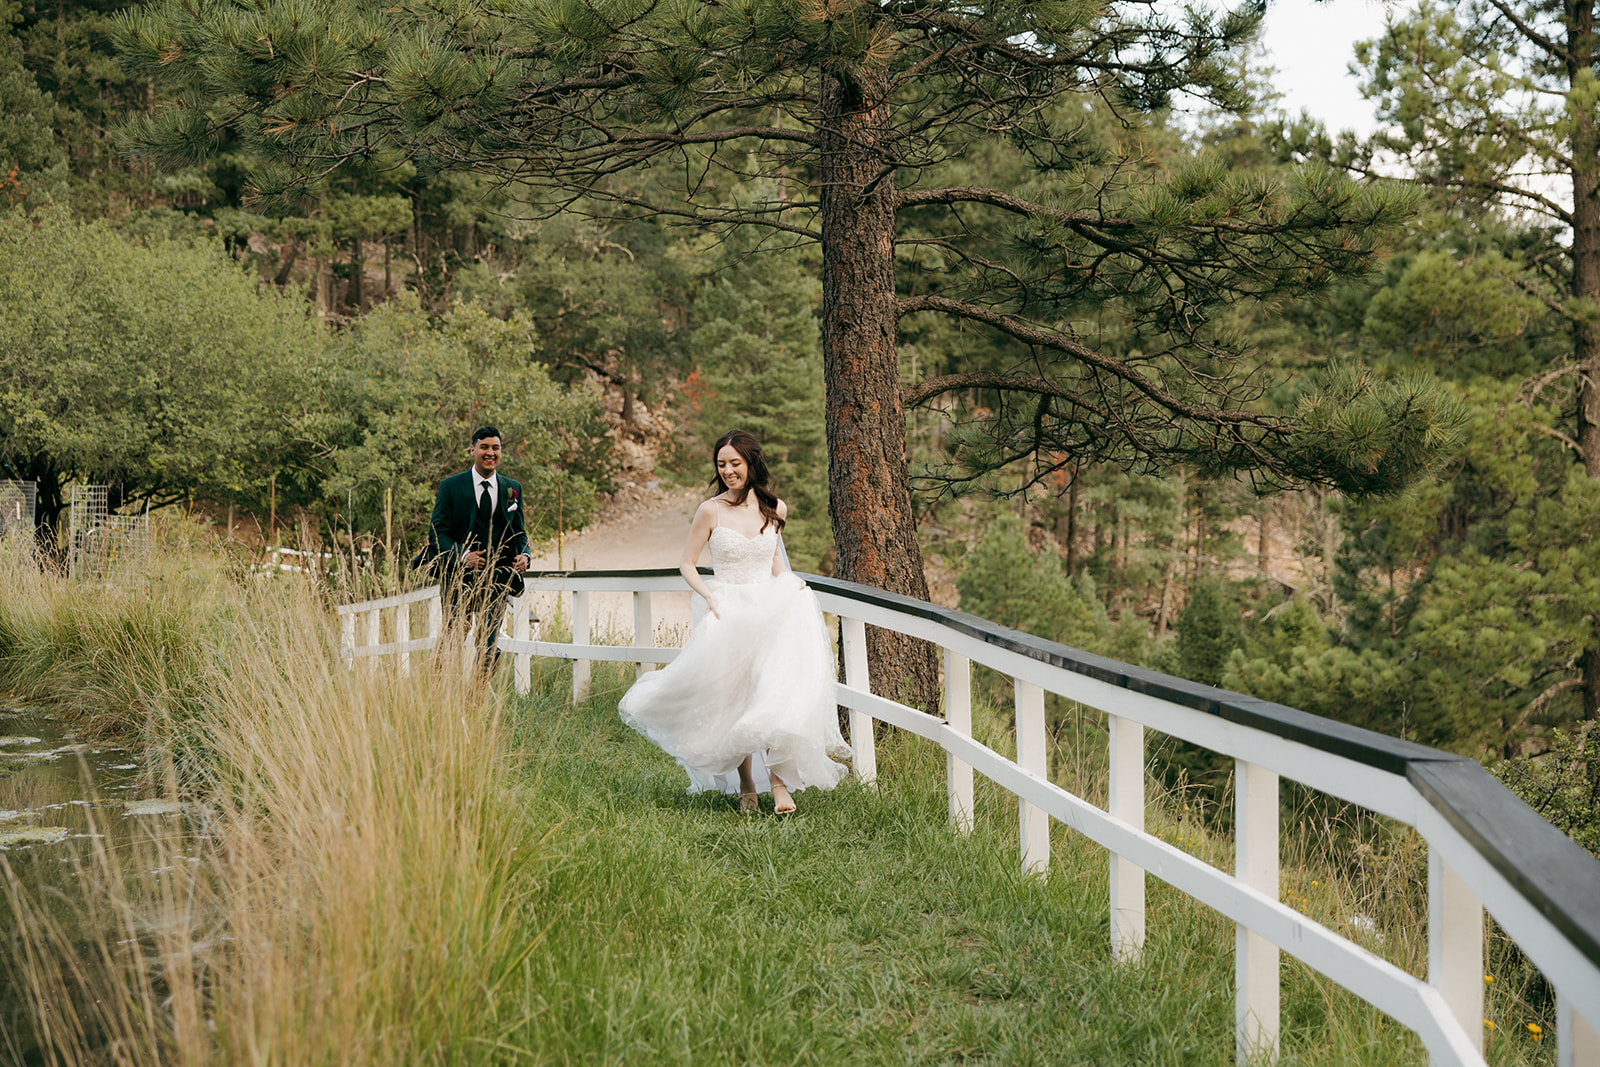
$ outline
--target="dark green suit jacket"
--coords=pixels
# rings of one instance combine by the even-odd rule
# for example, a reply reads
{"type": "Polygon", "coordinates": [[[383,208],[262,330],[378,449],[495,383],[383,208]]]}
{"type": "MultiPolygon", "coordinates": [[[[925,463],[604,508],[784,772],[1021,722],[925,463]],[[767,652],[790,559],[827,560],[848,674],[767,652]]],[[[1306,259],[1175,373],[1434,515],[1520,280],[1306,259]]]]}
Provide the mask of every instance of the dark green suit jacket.
{"type": "Polygon", "coordinates": [[[523,580],[510,567],[515,556],[530,553],[524,527],[522,486],[518,482],[496,473],[498,501],[491,517],[491,546],[471,544],[471,535],[477,512],[473,473],[470,469],[441,480],[431,518],[429,545],[421,561],[433,564],[447,574],[457,570],[462,556],[472,549],[489,548],[497,582],[509,583],[513,595],[520,595],[523,580]]]}

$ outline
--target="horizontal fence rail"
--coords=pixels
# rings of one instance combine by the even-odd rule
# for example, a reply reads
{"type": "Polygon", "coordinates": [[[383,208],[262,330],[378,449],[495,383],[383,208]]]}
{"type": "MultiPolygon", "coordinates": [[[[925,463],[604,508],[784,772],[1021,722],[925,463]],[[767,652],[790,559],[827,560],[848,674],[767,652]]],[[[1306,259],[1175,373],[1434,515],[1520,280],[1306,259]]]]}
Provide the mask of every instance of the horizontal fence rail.
{"type": "MultiPolygon", "coordinates": [[[[1417,1033],[1435,1065],[1484,1063],[1484,916],[1489,913],[1556,989],[1561,1067],[1600,1067],[1600,865],[1471,760],[1260,700],[1082,652],[946,608],[832,578],[803,574],[826,611],[839,617],[843,674],[836,699],[849,713],[854,775],[866,786],[876,782],[875,720],[930,739],[946,752],[950,820],[959,831],[972,827],[974,771],[1017,796],[1019,853],[1024,872],[1044,875],[1050,863],[1049,820],[1058,820],[1108,850],[1110,949],[1117,960],[1137,960],[1145,937],[1145,875],[1153,875],[1235,922],[1235,1042],[1239,1062],[1272,1061],[1279,1050],[1280,952],[1288,952],[1417,1033]],[[1284,777],[1413,827],[1428,845],[1428,976],[1421,980],[1279,900],[1279,783],[1284,777]],[[1145,831],[1145,729],[1160,731],[1235,760],[1235,863],[1231,874],[1145,831]],[[1110,776],[1106,809],[1048,781],[1044,705],[1046,692],[1098,709],[1108,715],[1110,776]],[[868,625],[927,640],[944,654],[943,715],[933,715],[873,693],[865,645],[868,625]],[[971,737],[971,665],[982,665],[1014,680],[1017,760],[1008,759],[971,737]]],[[[498,649],[514,656],[515,686],[526,693],[533,656],[572,660],[574,701],[587,697],[592,661],[631,662],[641,671],[673,659],[678,649],[653,647],[651,594],[688,590],[676,569],[529,573],[526,590],[571,595],[571,641],[533,640],[526,595],[510,602],[498,649]],[[627,646],[592,644],[590,596],[603,591],[633,594],[634,644],[627,646]]],[[[409,669],[409,654],[438,644],[442,615],[439,586],[340,608],[342,650],[349,662],[399,654],[402,672],[409,669]],[[409,638],[411,605],[428,603],[427,637],[409,638]],[[389,642],[382,641],[384,611],[394,613],[389,642]]]]}

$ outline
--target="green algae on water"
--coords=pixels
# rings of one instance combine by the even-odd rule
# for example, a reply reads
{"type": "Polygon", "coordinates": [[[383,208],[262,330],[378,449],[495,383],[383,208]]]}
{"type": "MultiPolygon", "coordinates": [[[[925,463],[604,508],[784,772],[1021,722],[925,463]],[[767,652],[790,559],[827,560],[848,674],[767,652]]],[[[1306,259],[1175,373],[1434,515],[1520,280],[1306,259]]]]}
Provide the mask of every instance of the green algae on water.
{"type": "Polygon", "coordinates": [[[0,849],[5,849],[17,845],[50,844],[65,840],[71,831],[65,827],[23,827],[9,830],[0,830],[0,849]]]}

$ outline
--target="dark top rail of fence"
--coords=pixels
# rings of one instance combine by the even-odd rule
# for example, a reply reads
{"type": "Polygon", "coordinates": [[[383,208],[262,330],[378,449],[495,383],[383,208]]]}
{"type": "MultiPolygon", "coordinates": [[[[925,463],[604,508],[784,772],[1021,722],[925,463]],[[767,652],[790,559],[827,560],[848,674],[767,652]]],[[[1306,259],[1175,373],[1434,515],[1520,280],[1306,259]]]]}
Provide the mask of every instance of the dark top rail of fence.
{"type": "MultiPolygon", "coordinates": [[[[1600,864],[1503,785],[1474,760],[1267,701],[1137,667],[1014,630],[967,613],[840,579],[801,573],[801,577],[818,591],[930,622],[1002,650],[1244,726],[1406,778],[1425,801],[1475,848],[1481,857],[1564,934],[1589,961],[1600,967],[1600,864]]],[[[617,579],[670,577],[677,569],[660,569],[528,572],[527,579],[617,579]]]]}

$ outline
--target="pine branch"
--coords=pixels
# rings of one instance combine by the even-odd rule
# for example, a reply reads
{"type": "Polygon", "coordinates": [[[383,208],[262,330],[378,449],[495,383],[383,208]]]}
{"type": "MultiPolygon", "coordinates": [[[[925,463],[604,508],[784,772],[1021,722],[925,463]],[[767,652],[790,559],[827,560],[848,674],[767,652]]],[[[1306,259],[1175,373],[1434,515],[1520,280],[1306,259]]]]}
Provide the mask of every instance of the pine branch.
{"type": "MultiPolygon", "coordinates": [[[[898,303],[900,317],[922,311],[937,311],[990,326],[1024,343],[1060,352],[1123,381],[1150,401],[1175,414],[1198,421],[1220,424],[1252,424],[1274,432],[1282,431],[1281,422],[1246,412],[1195,405],[1160,387],[1128,363],[1086,347],[1062,332],[1034,325],[998,311],[971,303],[934,295],[902,298],[898,303]]],[[[936,379],[906,393],[906,404],[920,403],[932,395],[962,386],[957,385],[930,387],[948,379],[936,379]]],[[[1050,391],[1024,387],[1023,391],[1055,395],[1050,391]]],[[[1006,388],[1021,388],[1022,379],[1015,379],[1016,383],[1006,388]]]]}
{"type": "Polygon", "coordinates": [[[1026,217],[1040,216],[1071,224],[1084,223],[1108,227],[1130,227],[1138,224],[1129,218],[1107,217],[1099,213],[1066,211],[1015,196],[997,189],[974,186],[959,186],[933,189],[903,189],[896,192],[896,208],[963,203],[981,203],[1026,217]]]}
{"type": "Polygon", "coordinates": [[[1499,11],[1501,15],[1514,25],[1523,37],[1550,56],[1569,66],[1587,66],[1587,63],[1579,63],[1572,53],[1550,38],[1539,32],[1516,12],[1514,8],[1503,0],[1489,0],[1489,3],[1499,11]]]}

